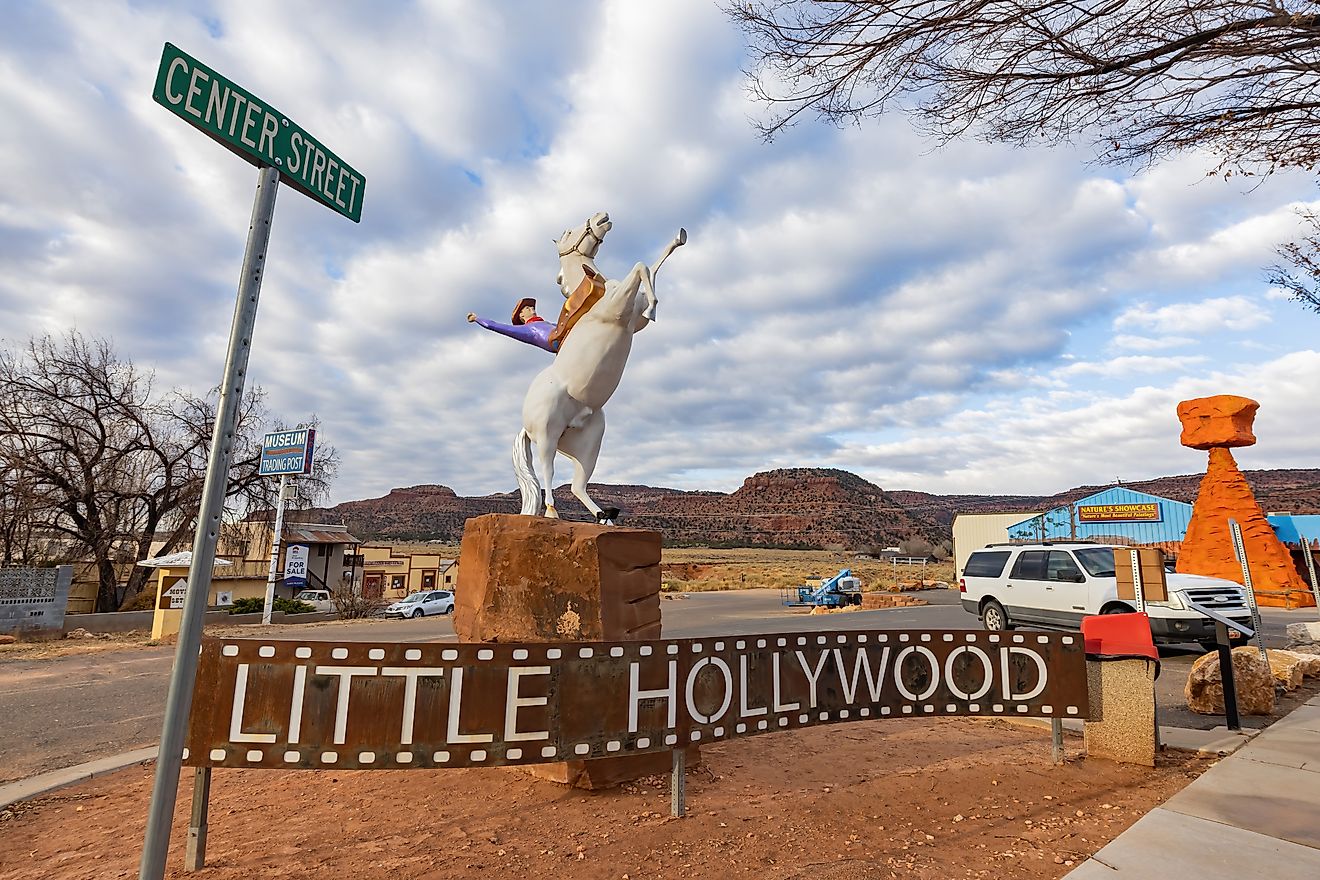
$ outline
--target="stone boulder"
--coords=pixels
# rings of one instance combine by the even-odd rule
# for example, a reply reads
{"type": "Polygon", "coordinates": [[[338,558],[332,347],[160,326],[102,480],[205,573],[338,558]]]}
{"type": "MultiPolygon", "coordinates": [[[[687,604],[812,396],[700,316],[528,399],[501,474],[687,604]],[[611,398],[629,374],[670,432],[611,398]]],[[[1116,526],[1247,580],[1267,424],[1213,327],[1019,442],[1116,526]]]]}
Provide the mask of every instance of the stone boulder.
{"type": "Polygon", "coordinates": [[[1315,645],[1320,644],[1320,622],[1297,622],[1286,624],[1286,631],[1290,647],[1304,645],[1315,645]]]}
{"type": "Polygon", "coordinates": [[[1271,669],[1276,681],[1282,683],[1287,691],[1293,691],[1302,684],[1304,678],[1308,677],[1315,678],[1320,677],[1320,655],[1277,649],[1273,649],[1268,652],[1271,669]]]}
{"type": "MultiPolygon", "coordinates": [[[[1239,713],[1243,715],[1273,715],[1275,701],[1274,680],[1270,669],[1255,647],[1240,647],[1232,651],[1233,674],[1239,713]]],[[[1225,709],[1218,651],[1208,653],[1197,659],[1192,667],[1184,692],[1189,709],[1199,714],[1224,715],[1225,709]]]]}
{"type": "Polygon", "coordinates": [[[1256,441],[1252,428],[1255,414],[1259,408],[1258,402],[1248,398],[1230,395],[1218,395],[1210,397],[1182,401],[1177,408],[1177,414],[1182,426],[1181,444],[1190,448],[1206,450],[1218,447],[1240,447],[1254,445],[1256,441]]]}

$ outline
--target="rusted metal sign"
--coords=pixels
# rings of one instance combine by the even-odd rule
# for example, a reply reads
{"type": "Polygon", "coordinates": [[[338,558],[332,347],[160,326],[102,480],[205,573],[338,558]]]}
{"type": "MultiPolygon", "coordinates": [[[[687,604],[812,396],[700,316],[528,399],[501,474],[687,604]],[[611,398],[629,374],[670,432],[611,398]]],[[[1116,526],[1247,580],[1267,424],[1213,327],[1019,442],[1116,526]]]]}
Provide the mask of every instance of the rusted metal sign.
{"type": "Polygon", "coordinates": [[[793,634],[605,643],[415,644],[218,639],[204,640],[184,758],[190,766],[393,769],[527,764],[670,750],[683,746],[814,725],[867,719],[961,715],[993,717],[1087,717],[1085,655],[1080,635],[932,630],[793,634]]]}

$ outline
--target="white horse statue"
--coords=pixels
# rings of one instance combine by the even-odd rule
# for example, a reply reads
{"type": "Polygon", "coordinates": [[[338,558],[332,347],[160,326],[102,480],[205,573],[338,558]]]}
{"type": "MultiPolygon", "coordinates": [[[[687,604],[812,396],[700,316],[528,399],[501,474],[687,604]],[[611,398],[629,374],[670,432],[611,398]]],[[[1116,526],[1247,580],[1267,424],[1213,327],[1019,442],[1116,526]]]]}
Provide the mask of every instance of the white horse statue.
{"type": "Polygon", "coordinates": [[[638,261],[622,280],[605,280],[593,260],[612,224],[606,213],[598,213],[577,228],[566,231],[557,242],[561,266],[557,281],[564,296],[569,297],[589,278],[604,283],[604,295],[571,325],[571,333],[564,338],[553,363],[535,377],[523,402],[523,426],[513,444],[513,464],[521,494],[523,515],[558,517],[552,492],[556,451],[562,453],[574,463],[572,492],[602,524],[613,524],[619,510],[601,508],[585,491],[598,459],[605,427],[603,408],[620,382],[631,348],[633,335],[655,319],[656,304],[654,280],[665,259],[688,239],[682,228],[652,267],[638,261]],[[533,466],[533,443],[536,448],[536,462],[533,466]]]}

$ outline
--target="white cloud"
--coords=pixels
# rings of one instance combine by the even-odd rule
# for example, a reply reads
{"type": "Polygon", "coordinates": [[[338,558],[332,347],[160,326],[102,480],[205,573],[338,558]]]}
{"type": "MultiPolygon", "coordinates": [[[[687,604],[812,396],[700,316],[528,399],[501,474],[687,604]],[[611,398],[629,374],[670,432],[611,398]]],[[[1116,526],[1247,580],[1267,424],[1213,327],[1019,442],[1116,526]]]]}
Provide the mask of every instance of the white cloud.
{"type": "MultiPolygon", "coordinates": [[[[739,31],[707,0],[651,4],[627,2],[380,4],[302,1],[261,5],[225,0],[184,10],[163,2],[63,3],[24,5],[0,37],[0,163],[0,313],[8,340],[76,325],[157,370],[160,384],[206,389],[218,381],[253,188],[253,169],[150,101],[155,66],[167,38],[289,113],[368,177],[363,223],[355,226],[289,189],[280,194],[250,371],[280,414],[295,420],[315,411],[344,459],[337,500],[384,493],[394,486],[439,481],[466,493],[512,489],[507,459],[525,387],[549,356],[466,324],[467,311],[503,316],[520,296],[535,295],[548,316],[559,306],[551,238],[595,210],[609,209],[617,225],[600,253],[603,270],[616,277],[638,259],[652,260],[680,224],[691,236],[659,277],[660,321],[637,338],[628,371],[614,400],[597,480],[727,488],[758,468],[806,464],[853,466],[927,487],[971,492],[1063,478],[1110,464],[1101,448],[1111,441],[1141,463],[1163,447],[1134,441],[1123,431],[1148,432],[1146,406],[1164,407],[1169,389],[1226,365],[1196,350],[1161,356],[1210,332],[1254,330],[1261,350],[1238,349],[1234,376],[1248,377],[1305,346],[1269,320],[1266,300],[1248,297],[1276,243],[1296,230],[1294,207],[1314,194],[1305,175],[1280,175],[1253,192],[1201,177],[1205,160],[1190,156],[1137,176],[1091,170],[1070,150],[1022,150],[965,142],[934,152],[897,116],[841,132],[806,123],[766,146],[749,127],[739,31]]],[[[1288,411],[1278,429],[1307,424],[1306,414],[1288,411]]]]}
{"type": "Polygon", "coordinates": [[[1236,295],[1202,300],[1198,302],[1183,302],[1157,307],[1145,302],[1139,302],[1127,308],[1114,319],[1113,325],[1115,329],[1129,328],[1174,334],[1205,334],[1223,331],[1243,331],[1268,323],[1271,317],[1261,303],[1245,296],[1236,295]]]}

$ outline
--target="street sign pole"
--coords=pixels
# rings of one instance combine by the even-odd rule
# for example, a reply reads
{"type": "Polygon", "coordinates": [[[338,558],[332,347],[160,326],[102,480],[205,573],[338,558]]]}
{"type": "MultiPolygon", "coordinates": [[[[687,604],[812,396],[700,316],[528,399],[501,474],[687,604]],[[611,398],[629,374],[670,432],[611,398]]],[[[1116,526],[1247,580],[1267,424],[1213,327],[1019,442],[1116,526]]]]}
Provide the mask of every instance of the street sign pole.
{"type": "Polygon", "coordinates": [[[279,180],[279,169],[261,166],[245,251],[198,520],[186,595],[169,689],[138,880],[163,880],[181,766],[183,743],[191,707],[204,618],[227,487],[227,479],[241,396],[246,375],[279,180]]]}
{"type": "Polygon", "coordinates": [[[1243,540],[1241,527],[1236,519],[1229,518],[1229,524],[1234,554],[1241,567],[1245,595],[1252,618],[1252,623],[1260,656],[1265,661],[1268,669],[1268,655],[1264,644],[1262,622],[1256,597],[1248,558],[1243,540]]]}
{"type": "Polygon", "coordinates": [[[286,495],[288,484],[288,476],[283,474],[280,478],[271,553],[262,622],[265,625],[270,625],[271,621],[277,576],[278,561],[281,547],[286,495]]]}
{"type": "Polygon", "coordinates": [[[1310,583],[1316,603],[1317,611],[1320,611],[1320,581],[1317,580],[1317,574],[1310,541],[1306,536],[1299,533],[1299,539],[1304,556],[1308,571],[1310,583]]]}

